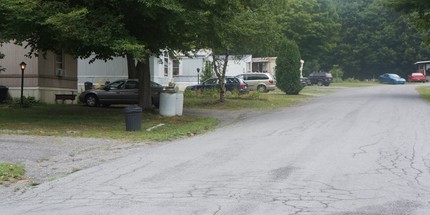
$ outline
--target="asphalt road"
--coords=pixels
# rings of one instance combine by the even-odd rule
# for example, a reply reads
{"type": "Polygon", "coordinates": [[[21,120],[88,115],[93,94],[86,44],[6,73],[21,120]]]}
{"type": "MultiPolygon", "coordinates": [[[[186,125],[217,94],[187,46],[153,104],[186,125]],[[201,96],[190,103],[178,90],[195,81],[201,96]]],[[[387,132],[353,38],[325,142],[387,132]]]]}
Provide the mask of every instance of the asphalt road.
{"type": "Polygon", "coordinates": [[[141,149],[134,154],[45,183],[22,194],[0,202],[0,214],[185,214],[232,215],[249,214],[312,214],[355,215],[368,214],[375,215],[386,214],[395,215],[430,214],[430,105],[419,98],[414,85],[383,85],[374,87],[346,89],[301,104],[295,107],[245,118],[240,122],[224,127],[208,134],[149,148],[141,149]]]}

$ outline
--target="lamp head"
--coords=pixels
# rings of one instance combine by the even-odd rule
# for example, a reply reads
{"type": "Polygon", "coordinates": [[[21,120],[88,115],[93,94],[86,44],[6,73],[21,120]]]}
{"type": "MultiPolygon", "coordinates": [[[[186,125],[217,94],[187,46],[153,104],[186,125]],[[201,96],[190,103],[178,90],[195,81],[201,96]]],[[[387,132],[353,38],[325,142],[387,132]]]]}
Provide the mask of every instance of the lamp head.
{"type": "Polygon", "coordinates": [[[18,65],[20,65],[21,70],[25,70],[26,66],[26,63],[24,62],[22,62],[18,65]]]}

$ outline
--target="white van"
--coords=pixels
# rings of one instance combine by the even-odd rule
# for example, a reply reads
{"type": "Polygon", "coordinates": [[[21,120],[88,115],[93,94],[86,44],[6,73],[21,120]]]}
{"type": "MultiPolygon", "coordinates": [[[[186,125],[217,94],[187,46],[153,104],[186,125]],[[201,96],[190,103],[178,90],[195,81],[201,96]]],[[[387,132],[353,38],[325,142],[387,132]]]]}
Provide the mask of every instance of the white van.
{"type": "Polygon", "coordinates": [[[267,92],[272,91],[276,89],[276,81],[272,74],[268,73],[245,73],[235,76],[237,77],[244,80],[248,85],[249,90],[257,90],[261,92],[267,92]]]}

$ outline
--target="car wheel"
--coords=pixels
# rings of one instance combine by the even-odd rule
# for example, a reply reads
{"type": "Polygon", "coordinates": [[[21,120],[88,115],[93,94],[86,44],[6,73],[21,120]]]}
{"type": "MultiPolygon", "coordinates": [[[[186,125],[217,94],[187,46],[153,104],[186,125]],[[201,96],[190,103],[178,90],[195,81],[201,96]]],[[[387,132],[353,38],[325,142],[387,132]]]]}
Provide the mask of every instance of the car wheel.
{"type": "Polygon", "coordinates": [[[262,85],[259,85],[257,88],[258,91],[261,92],[266,92],[266,86],[262,85]]]}
{"type": "Polygon", "coordinates": [[[322,81],[318,81],[317,84],[318,86],[322,86],[323,85],[322,81]]]}
{"type": "Polygon", "coordinates": [[[102,104],[104,108],[105,106],[106,108],[111,106],[111,104],[102,104]]]}
{"type": "Polygon", "coordinates": [[[98,100],[96,96],[92,94],[88,95],[87,95],[85,100],[87,105],[87,106],[92,107],[96,107],[98,104],[98,100]]]}

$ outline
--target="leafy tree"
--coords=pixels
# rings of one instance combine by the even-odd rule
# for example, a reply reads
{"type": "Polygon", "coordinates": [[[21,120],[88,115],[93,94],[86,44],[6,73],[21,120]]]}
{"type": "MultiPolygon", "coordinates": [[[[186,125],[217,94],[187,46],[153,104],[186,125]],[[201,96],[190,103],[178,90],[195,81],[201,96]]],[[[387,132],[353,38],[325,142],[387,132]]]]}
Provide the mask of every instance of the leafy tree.
{"type": "Polygon", "coordinates": [[[304,88],[300,81],[300,59],[301,59],[299,50],[298,46],[294,41],[288,40],[282,40],[280,43],[278,55],[276,62],[276,73],[277,87],[281,90],[287,94],[292,95],[297,95],[304,88]]]}
{"type": "Polygon", "coordinates": [[[343,69],[340,67],[338,66],[340,65],[333,65],[333,67],[329,72],[334,76],[332,77],[336,80],[342,80],[344,73],[343,69]]]}
{"type": "Polygon", "coordinates": [[[385,6],[383,0],[335,0],[337,10],[341,24],[341,39],[334,50],[331,52],[329,61],[330,65],[338,65],[344,69],[346,78],[350,77],[361,79],[369,79],[374,78],[385,72],[397,73],[403,76],[410,72],[414,62],[421,58],[429,55],[429,49],[422,46],[422,42],[418,33],[407,21],[408,18],[390,10],[385,6]]]}
{"type": "Polygon", "coordinates": [[[202,74],[201,78],[202,82],[208,79],[213,78],[214,75],[212,66],[210,62],[208,61],[206,61],[205,64],[202,74]]]}
{"type": "Polygon", "coordinates": [[[5,0],[0,2],[0,16],[3,17],[0,21],[1,42],[5,42],[13,40],[18,44],[26,43],[31,49],[31,54],[37,54],[36,51],[63,50],[77,57],[87,57],[94,53],[96,59],[109,59],[115,56],[126,56],[129,70],[129,77],[139,77],[141,83],[139,91],[140,97],[139,104],[146,109],[151,108],[150,77],[148,60],[150,56],[159,54],[161,50],[190,50],[196,37],[192,32],[196,28],[195,21],[201,13],[194,13],[195,4],[191,1],[165,1],[149,0],[145,1],[133,0],[124,1],[120,0],[103,1],[85,0],[81,1],[65,0],[29,0],[25,1],[5,0]]]}
{"type": "MultiPolygon", "coordinates": [[[[276,16],[278,23],[282,29],[284,36],[291,40],[295,41],[299,46],[302,57],[306,62],[313,61],[323,61],[328,52],[334,47],[338,38],[340,25],[338,19],[335,6],[331,0],[278,0],[271,4],[271,9],[276,16]]],[[[274,53],[270,52],[270,50],[264,49],[256,54],[258,56],[274,56],[274,53]]]]}
{"type": "MultiPolygon", "coordinates": [[[[261,0],[244,1],[240,0],[225,1],[221,0],[196,2],[191,0],[182,1],[134,0],[116,0],[104,1],[84,0],[80,1],[68,0],[31,0],[25,1],[5,0],[0,2],[0,16],[5,18],[0,20],[1,41],[15,40],[18,45],[24,42],[34,51],[58,50],[62,49],[78,57],[87,57],[94,53],[96,59],[109,59],[113,56],[127,56],[130,77],[138,76],[141,83],[139,91],[140,97],[139,104],[146,109],[151,107],[150,88],[150,76],[148,59],[152,55],[159,55],[160,50],[186,52],[192,49],[211,48],[214,54],[214,71],[218,78],[224,79],[227,60],[223,61],[219,56],[223,55],[228,59],[228,55],[242,53],[252,44],[269,45],[274,42],[272,35],[276,27],[265,2],[261,0]]],[[[225,86],[221,87],[220,101],[224,101],[225,86]]]]}
{"type": "Polygon", "coordinates": [[[426,43],[430,43],[430,33],[428,30],[430,27],[430,15],[429,17],[430,9],[430,1],[424,0],[385,0],[386,4],[397,11],[412,15],[411,16],[411,21],[416,25],[419,30],[425,34],[424,38],[426,43]]]}
{"type": "Polygon", "coordinates": [[[198,47],[212,50],[213,63],[212,64],[214,72],[220,83],[220,96],[219,100],[221,103],[225,102],[225,92],[226,92],[224,80],[228,61],[233,55],[241,55],[244,53],[251,52],[261,48],[269,48],[273,46],[277,40],[276,38],[280,36],[279,29],[274,16],[267,5],[273,0],[265,1],[259,0],[245,1],[235,0],[233,1],[222,1],[200,2],[200,10],[204,15],[200,18],[201,23],[198,28],[194,29],[197,32],[198,38],[196,45],[198,47]]]}

